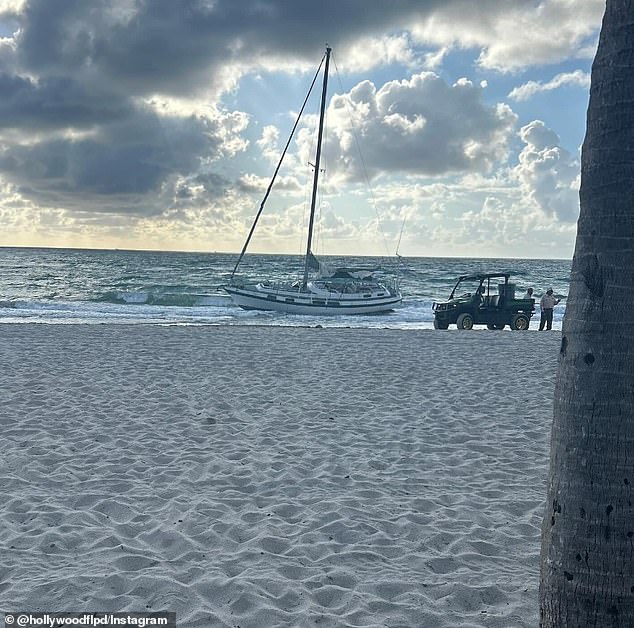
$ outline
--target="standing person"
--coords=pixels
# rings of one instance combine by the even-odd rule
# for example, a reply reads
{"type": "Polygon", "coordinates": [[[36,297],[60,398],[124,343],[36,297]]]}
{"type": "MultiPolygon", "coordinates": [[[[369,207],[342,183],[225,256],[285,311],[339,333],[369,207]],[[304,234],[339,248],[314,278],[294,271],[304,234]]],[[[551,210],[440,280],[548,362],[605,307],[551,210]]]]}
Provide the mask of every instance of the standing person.
{"type": "Polygon", "coordinates": [[[540,300],[541,316],[540,320],[539,331],[542,331],[546,325],[546,330],[552,330],[553,313],[553,309],[561,300],[554,298],[552,288],[549,288],[540,300]]]}

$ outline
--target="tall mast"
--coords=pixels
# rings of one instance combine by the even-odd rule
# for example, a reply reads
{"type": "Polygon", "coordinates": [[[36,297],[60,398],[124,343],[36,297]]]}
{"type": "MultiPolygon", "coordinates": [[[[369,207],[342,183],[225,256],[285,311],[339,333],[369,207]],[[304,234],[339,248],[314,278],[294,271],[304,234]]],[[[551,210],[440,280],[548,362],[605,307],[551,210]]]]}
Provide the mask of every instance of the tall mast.
{"type": "Polygon", "coordinates": [[[310,214],[305,261],[304,275],[303,276],[302,288],[306,288],[308,280],[309,264],[309,259],[311,256],[311,249],[314,221],[319,173],[325,111],[329,66],[331,48],[326,46],[326,58],[322,91],[319,125],[314,174],[311,203],[310,214]]]}

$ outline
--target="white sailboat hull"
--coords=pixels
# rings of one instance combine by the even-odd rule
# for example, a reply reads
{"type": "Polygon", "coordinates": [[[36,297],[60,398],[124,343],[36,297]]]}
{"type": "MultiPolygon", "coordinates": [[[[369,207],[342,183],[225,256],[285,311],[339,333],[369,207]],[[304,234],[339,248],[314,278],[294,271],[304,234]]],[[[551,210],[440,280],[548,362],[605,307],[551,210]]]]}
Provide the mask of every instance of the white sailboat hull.
{"type": "Polygon", "coordinates": [[[353,315],[378,313],[391,311],[400,305],[402,300],[400,293],[382,289],[351,294],[339,293],[324,294],[323,292],[301,291],[297,289],[281,288],[268,289],[261,284],[250,286],[228,286],[224,288],[230,295],[235,304],[244,309],[251,309],[273,311],[295,314],[330,315],[353,315]]]}

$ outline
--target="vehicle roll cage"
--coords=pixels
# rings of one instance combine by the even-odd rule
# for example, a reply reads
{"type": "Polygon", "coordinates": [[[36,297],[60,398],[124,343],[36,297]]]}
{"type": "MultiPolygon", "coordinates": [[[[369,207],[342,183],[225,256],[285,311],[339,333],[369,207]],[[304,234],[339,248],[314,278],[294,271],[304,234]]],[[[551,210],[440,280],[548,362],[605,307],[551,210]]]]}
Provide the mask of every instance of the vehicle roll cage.
{"type": "Polygon", "coordinates": [[[490,293],[490,279],[504,279],[504,285],[508,284],[508,280],[510,276],[510,273],[494,273],[492,274],[477,274],[460,276],[457,281],[448,299],[453,299],[458,286],[464,281],[479,281],[481,287],[486,280],[487,288],[487,293],[490,293]]]}

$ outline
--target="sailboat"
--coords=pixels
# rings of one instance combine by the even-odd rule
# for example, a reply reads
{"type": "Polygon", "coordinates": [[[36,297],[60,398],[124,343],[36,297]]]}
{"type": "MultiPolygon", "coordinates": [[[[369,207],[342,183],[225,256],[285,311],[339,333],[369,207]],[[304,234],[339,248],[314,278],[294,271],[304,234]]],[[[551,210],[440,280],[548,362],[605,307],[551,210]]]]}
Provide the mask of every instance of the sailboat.
{"type": "Polygon", "coordinates": [[[390,311],[401,304],[402,298],[397,281],[377,277],[375,269],[363,268],[333,268],[317,259],[312,251],[312,244],[322,144],[331,48],[327,47],[324,57],[318,69],[256,216],[225,291],[229,293],[234,303],[244,309],[266,310],[297,314],[329,315],[334,314],[370,314],[390,311]],[[285,155],[322,66],[324,66],[317,145],[316,150],[306,250],[304,258],[302,279],[291,283],[276,283],[265,281],[254,283],[242,283],[235,278],[236,271],[246,251],[285,155]]]}

